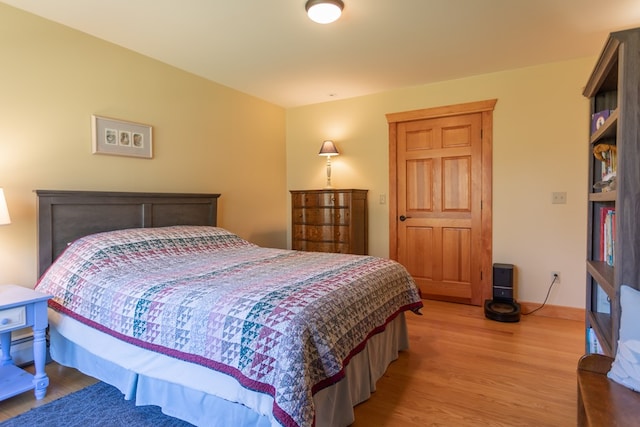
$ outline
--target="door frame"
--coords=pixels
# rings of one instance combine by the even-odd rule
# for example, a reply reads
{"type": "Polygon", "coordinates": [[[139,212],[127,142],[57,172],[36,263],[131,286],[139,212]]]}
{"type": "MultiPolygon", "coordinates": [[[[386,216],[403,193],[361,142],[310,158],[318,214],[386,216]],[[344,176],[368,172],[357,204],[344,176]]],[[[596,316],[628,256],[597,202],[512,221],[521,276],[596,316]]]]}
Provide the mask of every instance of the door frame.
{"type": "Polygon", "coordinates": [[[492,166],[493,112],[497,99],[481,101],[386,114],[389,130],[389,255],[391,259],[398,260],[398,247],[397,243],[398,233],[397,164],[397,131],[398,123],[417,120],[430,119],[475,113],[482,113],[482,151],[481,158],[482,168],[480,188],[482,201],[481,218],[481,297],[473,299],[471,303],[475,305],[481,305],[484,299],[492,299],[492,166]]]}

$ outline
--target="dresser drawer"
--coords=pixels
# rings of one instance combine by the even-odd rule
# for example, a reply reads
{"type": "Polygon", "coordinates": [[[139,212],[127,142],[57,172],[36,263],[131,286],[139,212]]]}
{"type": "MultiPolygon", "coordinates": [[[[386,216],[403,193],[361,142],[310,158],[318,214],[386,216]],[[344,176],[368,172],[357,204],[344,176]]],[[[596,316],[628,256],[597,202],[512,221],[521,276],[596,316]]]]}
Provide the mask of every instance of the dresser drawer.
{"type": "Polygon", "coordinates": [[[293,225],[293,238],[296,240],[306,240],[318,242],[327,241],[333,241],[341,243],[346,243],[349,239],[349,228],[345,226],[324,226],[302,225],[293,225]]]}
{"type": "Polygon", "coordinates": [[[24,326],[26,326],[26,306],[17,307],[3,310],[0,311],[0,332],[17,328],[24,326]]]}
{"type": "Polygon", "coordinates": [[[344,192],[335,192],[330,192],[299,193],[292,193],[292,203],[293,207],[350,207],[351,194],[344,192]]]}
{"type": "Polygon", "coordinates": [[[301,208],[309,207],[313,207],[318,206],[318,193],[292,193],[292,205],[294,208],[303,207],[301,208]]]}
{"type": "Polygon", "coordinates": [[[345,244],[330,242],[317,242],[301,240],[294,240],[292,247],[293,250],[336,253],[349,253],[349,245],[345,244]]]}
{"type": "Polygon", "coordinates": [[[345,208],[294,208],[292,212],[292,219],[294,224],[306,224],[319,225],[326,224],[349,225],[350,211],[345,208]]]}

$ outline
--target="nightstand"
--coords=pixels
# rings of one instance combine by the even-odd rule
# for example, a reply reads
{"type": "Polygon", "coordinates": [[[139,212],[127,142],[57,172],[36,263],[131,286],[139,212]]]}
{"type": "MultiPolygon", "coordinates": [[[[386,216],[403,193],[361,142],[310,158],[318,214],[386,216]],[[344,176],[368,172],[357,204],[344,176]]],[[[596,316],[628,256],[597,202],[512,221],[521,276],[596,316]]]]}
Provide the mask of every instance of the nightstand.
{"type": "Polygon", "coordinates": [[[0,342],[2,353],[0,360],[0,401],[32,389],[37,400],[44,398],[49,381],[44,368],[46,355],[46,347],[45,332],[48,325],[47,310],[47,301],[53,296],[15,285],[0,285],[0,342]],[[33,375],[14,365],[11,355],[11,332],[28,327],[32,328],[34,337],[33,346],[35,371],[33,375]]]}

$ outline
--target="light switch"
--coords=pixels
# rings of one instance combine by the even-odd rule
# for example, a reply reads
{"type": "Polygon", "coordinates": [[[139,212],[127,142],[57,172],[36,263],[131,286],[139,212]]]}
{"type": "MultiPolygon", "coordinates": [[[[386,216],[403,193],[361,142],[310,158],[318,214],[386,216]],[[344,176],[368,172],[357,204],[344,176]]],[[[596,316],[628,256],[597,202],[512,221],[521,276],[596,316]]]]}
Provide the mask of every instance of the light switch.
{"type": "Polygon", "coordinates": [[[566,204],[567,200],[567,193],[565,192],[553,192],[552,195],[552,204],[566,204]]]}

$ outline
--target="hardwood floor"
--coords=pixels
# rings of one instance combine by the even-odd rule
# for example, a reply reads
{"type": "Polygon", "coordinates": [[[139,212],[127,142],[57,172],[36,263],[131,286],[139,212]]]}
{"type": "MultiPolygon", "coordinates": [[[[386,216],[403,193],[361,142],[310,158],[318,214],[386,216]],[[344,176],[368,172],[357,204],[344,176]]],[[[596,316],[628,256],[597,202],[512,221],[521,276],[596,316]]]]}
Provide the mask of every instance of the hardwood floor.
{"type": "MultiPolygon", "coordinates": [[[[519,323],[502,323],[485,319],[482,308],[441,302],[425,301],[424,316],[407,315],[411,348],[392,363],[384,376],[377,384],[377,390],[369,400],[355,408],[356,420],[352,427],[499,426],[575,426],[577,421],[576,372],[577,363],[584,350],[583,322],[538,316],[523,316],[519,323]]],[[[31,391],[0,403],[0,422],[90,384],[96,381],[71,369],[52,363],[46,367],[51,383],[44,401],[36,402],[31,391]]]]}
{"type": "Polygon", "coordinates": [[[383,378],[377,384],[377,391],[369,400],[356,407],[356,420],[353,427],[380,426],[510,426],[575,426],[577,422],[576,370],[578,361],[584,350],[584,322],[537,316],[523,316],[519,323],[502,323],[486,319],[482,308],[469,306],[426,301],[423,317],[407,315],[411,348],[390,366],[383,378]]]}
{"type": "MultiPolygon", "coordinates": [[[[45,369],[50,381],[45,398],[39,401],[35,401],[33,391],[29,391],[0,402],[0,422],[4,421],[28,410],[40,406],[83,388],[96,382],[97,380],[87,376],[74,369],[61,366],[54,362],[46,365],[45,369]]],[[[33,373],[33,366],[28,366],[26,370],[33,373]]]]}

